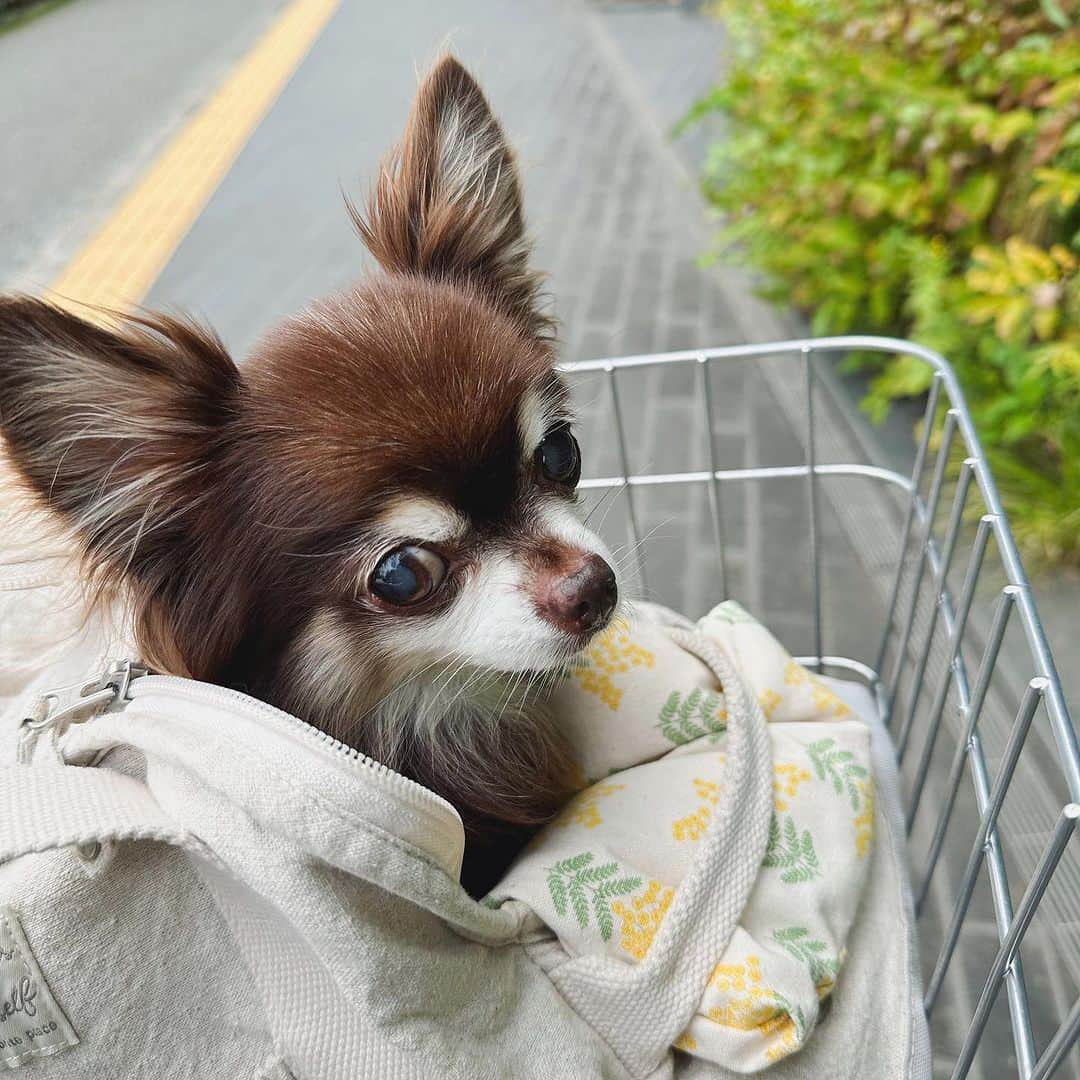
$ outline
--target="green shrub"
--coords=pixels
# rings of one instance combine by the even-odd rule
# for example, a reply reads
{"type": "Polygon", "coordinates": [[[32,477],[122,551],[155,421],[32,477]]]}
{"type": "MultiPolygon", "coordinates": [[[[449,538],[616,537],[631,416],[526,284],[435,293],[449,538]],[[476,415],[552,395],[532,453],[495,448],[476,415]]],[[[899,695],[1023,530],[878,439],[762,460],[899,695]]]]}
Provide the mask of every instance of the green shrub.
{"type": "MultiPolygon", "coordinates": [[[[716,7],[730,34],[734,54],[725,81],[696,106],[689,119],[720,111],[728,132],[713,148],[706,166],[705,193],[725,217],[721,246],[765,272],[765,294],[810,313],[815,334],[867,331],[901,333],[943,352],[956,367],[991,458],[1018,540],[1041,563],[1080,565],[1080,33],[1075,0],[724,0],[716,7]]],[[[860,358],[854,362],[878,365],[864,408],[879,419],[894,399],[924,394],[929,372],[913,361],[860,358]]]]}

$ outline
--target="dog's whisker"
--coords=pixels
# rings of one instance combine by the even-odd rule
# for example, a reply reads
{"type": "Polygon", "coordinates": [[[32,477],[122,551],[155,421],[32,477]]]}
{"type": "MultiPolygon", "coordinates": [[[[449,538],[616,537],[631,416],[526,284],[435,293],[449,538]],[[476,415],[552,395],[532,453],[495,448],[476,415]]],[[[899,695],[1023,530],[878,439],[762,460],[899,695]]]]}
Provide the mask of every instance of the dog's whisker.
{"type": "Polygon", "coordinates": [[[322,552],[294,552],[288,551],[282,552],[283,556],[291,558],[310,559],[316,559],[336,557],[346,557],[354,553],[355,549],[353,547],[345,548],[322,552]]]}
{"type": "MultiPolygon", "coordinates": [[[[586,515],[583,520],[583,525],[588,525],[593,515],[603,507],[607,506],[609,511],[615,499],[628,485],[628,481],[624,481],[620,485],[606,490],[597,501],[590,511],[586,515]]],[[[600,525],[606,517],[607,511],[605,511],[605,515],[601,519],[600,525]]]]}
{"type": "Polygon", "coordinates": [[[615,496],[608,501],[600,518],[595,527],[597,531],[602,530],[612,510],[618,502],[617,495],[628,487],[628,482],[624,482],[618,489],[615,489],[615,496]]]}

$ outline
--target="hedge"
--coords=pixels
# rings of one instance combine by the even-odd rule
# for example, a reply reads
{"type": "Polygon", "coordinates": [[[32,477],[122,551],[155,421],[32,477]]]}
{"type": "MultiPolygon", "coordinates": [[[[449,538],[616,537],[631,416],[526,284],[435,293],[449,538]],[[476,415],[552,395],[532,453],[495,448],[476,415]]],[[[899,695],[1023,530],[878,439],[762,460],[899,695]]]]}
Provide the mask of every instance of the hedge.
{"type": "MultiPolygon", "coordinates": [[[[1018,540],[1036,564],[1080,566],[1080,36],[1076,0],[722,0],[715,9],[731,36],[732,60],[722,83],[693,108],[689,120],[720,112],[728,130],[710,149],[703,182],[708,199],[724,214],[718,253],[743,259],[764,272],[766,295],[806,311],[817,334],[865,331],[904,334],[940,351],[956,366],[989,454],[1018,540]]],[[[923,396],[930,376],[923,365],[901,358],[876,360],[863,356],[852,362],[876,367],[864,409],[880,419],[895,399],[923,396]]]]}

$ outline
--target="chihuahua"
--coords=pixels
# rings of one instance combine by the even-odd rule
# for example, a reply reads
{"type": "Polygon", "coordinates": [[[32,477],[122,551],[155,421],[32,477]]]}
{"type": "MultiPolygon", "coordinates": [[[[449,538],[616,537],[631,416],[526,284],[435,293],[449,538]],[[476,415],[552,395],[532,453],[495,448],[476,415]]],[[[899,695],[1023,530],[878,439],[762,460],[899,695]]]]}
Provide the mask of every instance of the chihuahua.
{"type": "Polygon", "coordinates": [[[443,796],[460,812],[467,832],[463,885],[476,896],[488,890],[526,834],[550,819],[571,793],[575,773],[563,738],[544,708],[544,690],[614,615],[619,588],[603,544],[574,513],[581,465],[566,387],[554,368],[553,324],[540,303],[540,276],[530,268],[515,158],[477,83],[455,59],[444,58],[420,85],[402,140],[381,168],[365,213],[349,209],[381,271],[350,290],[314,304],[270,331],[238,368],[215,335],[183,318],[144,314],[122,316],[106,329],[39,299],[0,297],[0,432],[20,480],[76,537],[94,597],[121,601],[142,658],[153,670],[234,687],[281,707],[443,796]]]}

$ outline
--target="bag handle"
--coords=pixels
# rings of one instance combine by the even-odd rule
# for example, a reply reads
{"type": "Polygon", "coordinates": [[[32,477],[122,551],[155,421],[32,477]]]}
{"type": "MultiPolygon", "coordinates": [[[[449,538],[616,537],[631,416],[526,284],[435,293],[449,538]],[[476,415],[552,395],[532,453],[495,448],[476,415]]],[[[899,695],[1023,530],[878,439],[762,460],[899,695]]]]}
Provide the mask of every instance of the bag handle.
{"type": "Polygon", "coordinates": [[[709,666],[723,687],[728,716],[724,796],[691,868],[681,883],[643,961],[631,966],[607,956],[580,956],[566,962],[549,973],[554,983],[577,1012],[605,1039],[631,1074],[642,1078],[655,1070],[694,1014],[711,971],[735,931],[765,856],[773,798],[771,749],[764,715],[756,699],[745,687],[732,661],[716,643],[695,632],[669,627],[671,638],[709,666]]]}
{"type": "Polygon", "coordinates": [[[19,765],[0,766],[0,862],[27,854],[43,852],[71,845],[84,845],[114,841],[153,840],[193,850],[203,850],[197,838],[168,817],[143,783],[125,774],[108,769],[60,765],[19,765]]]}

